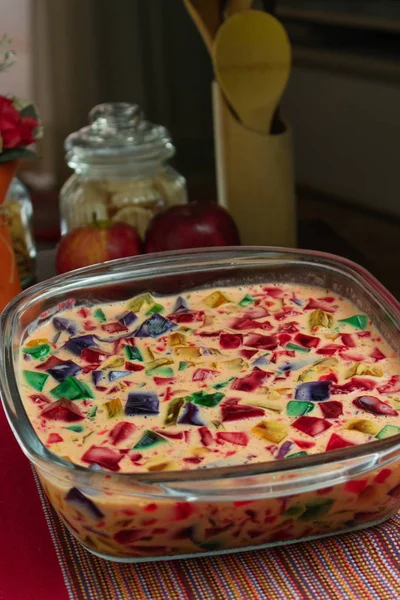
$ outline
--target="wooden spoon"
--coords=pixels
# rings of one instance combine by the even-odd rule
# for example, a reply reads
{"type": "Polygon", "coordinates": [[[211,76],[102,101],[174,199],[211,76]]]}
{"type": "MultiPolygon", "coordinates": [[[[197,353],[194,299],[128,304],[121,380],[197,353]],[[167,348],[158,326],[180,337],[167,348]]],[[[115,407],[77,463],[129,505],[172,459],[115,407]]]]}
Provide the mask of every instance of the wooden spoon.
{"type": "Polygon", "coordinates": [[[273,116],[286,86],[290,72],[291,50],[289,39],[283,26],[272,16],[261,11],[248,10],[233,15],[221,25],[214,40],[213,51],[213,60],[216,77],[227,99],[243,124],[249,128],[261,133],[269,133],[273,116]]]}
{"type": "Polygon", "coordinates": [[[222,11],[221,4],[221,0],[183,0],[186,8],[200,33],[207,48],[210,54],[212,53],[213,42],[218,29],[221,23],[222,11]]]}
{"type": "Polygon", "coordinates": [[[224,9],[224,18],[226,19],[235,14],[242,11],[251,9],[254,0],[227,0],[224,9]]]}

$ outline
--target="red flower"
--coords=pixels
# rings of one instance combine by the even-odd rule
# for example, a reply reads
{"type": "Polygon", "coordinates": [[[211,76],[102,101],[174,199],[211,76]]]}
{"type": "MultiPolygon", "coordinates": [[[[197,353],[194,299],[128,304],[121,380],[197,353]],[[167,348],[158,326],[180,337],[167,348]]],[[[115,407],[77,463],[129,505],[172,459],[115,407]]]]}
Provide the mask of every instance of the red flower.
{"type": "Polygon", "coordinates": [[[33,117],[23,117],[15,107],[11,99],[0,95],[0,137],[2,140],[3,149],[9,149],[28,146],[36,141],[34,135],[34,130],[38,127],[38,123],[33,117]]]}

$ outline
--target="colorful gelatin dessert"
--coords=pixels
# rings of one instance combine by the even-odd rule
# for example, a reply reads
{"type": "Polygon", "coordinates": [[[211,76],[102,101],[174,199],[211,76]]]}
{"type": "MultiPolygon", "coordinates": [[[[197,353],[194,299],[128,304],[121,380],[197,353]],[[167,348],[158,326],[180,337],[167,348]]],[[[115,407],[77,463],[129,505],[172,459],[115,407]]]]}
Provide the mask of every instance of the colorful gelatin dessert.
{"type": "MultiPolygon", "coordinates": [[[[20,353],[19,386],[26,412],[40,440],[52,452],[74,464],[105,473],[142,473],[195,470],[299,458],[381,440],[400,433],[400,361],[368,318],[346,300],[324,290],[291,285],[257,285],[196,291],[177,297],[154,297],[146,292],[125,303],[91,306],[72,306],[42,321],[24,341],[20,353]]],[[[400,467],[376,469],[366,476],[312,492],[248,501],[194,502],[165,497],[150,501],[145,493],[94,491],[40,474],[44,488],[66,525],[89,549],[101,555],[130,558],[186,554],[252,546],[344,530],[392,513],[400,500],[400,467]]]]}

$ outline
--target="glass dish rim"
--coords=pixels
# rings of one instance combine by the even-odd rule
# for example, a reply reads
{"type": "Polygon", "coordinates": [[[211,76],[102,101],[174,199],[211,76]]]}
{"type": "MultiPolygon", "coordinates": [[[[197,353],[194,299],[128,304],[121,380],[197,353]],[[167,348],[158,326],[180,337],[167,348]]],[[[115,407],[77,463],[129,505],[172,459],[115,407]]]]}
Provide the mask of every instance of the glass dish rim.
{"type": "Polygon", "coordinates": [[[139,472],[120,473],[103,470],[98,471],[66,461],[46,448],[35,432],[26,414],[19,392],[13,365],[12,326],[19,312],[24,312],[30,305],[45,297],[50,298],[54,293],[49,288],[61,290],[68,285],[98,281],[99,275],[111,274],[120,276],[118,281],[134,280],[135,272],[142,276],[146,273],[151,276],[175,274],[174,268],[199,266],[219,270],[224,266],[234,268],[244,264],[244,260],[262,261],[254,264],[267,266],[275,261],[285,264],[302,264],[317,265],[330,269],[334,267],[347,277],[352,276],[374,296],[394,318],[400,332],[400,304],[386,288],[365,268],[344,257],[318,251],[275,247],[241,246],[206,248],[157,253],[114,260],[76,270],[41,282],[22,292],[7,305],[0,316],[0,339],[7,340],[0,345],[0,390],[3,407],[13,433],[22,449],[32,463],[42,469],[44,464],[51,468],[57,467],[67,473],[91,477],[91,485],[105,476],[115,482],[148,484],[183,483],[245,478],[302,471],[306,480],[308,468],[349,463],[356,458],[367,462],[373,456],[381,459],[387,455],[400,454],[400,434],[351,447],[288,460],[284,459],[225,467],[147,473],[139,472]],[[13,397],[18,416],[13,414],[11,397],[13,397]],[[157,270],[151,273],[152,268],[157,270]]]}

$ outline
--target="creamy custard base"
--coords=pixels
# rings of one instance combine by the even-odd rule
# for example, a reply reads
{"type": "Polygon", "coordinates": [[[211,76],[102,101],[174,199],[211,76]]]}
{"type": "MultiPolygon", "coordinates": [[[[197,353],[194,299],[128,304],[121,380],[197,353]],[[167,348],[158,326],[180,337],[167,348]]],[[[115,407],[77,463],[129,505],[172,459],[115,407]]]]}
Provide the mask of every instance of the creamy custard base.
{"type": "MultiPolygon", "coordinates": [[[[347,300],[321,289],[269,284],[197,291],[180,296],[155,298],[145,293],[125,303],[69,308],[42,320],[21,346],[19,381],[24,407],[40,439],[52,451],[77,465],[127,473],[194,469],[288,459],[360,444],[400,433],[400,361],[367,317],[347,300]]],[[[356,513],[359,523],[391,512],[400,495],[399,471],[388,469],[372,473],[369,479],[287,499],[208,505],[173,501],[146,502],[110,493],[90,499],[84,491],[41,476],[47,494],[73,533],[91,549],[111,556],[138,557],[250,545],[320,534],[349,526],[356,513]]]]}

